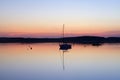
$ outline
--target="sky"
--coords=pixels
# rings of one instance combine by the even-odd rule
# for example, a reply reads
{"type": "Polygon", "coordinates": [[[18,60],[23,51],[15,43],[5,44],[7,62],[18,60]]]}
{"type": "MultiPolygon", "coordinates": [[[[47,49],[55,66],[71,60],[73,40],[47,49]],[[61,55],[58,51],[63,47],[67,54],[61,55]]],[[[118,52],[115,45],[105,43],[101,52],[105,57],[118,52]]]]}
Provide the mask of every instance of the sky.
{"type": "Polygon", "coordinates": [[[120,0],[0,0],[0,37],[61,37],[62,31],[62,25],[65,24],[65,36],[84,36],[88,35],[101,36],[109,37],[110,36],[119,36],[120,38],[120,0]]]}

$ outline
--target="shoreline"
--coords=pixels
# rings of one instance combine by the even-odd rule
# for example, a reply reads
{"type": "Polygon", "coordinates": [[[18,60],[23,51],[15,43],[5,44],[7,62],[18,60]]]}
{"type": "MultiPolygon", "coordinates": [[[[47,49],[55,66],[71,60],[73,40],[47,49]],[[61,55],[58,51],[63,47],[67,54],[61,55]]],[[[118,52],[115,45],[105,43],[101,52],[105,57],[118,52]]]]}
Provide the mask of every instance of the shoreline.
{"type": "Polygon", "coordinates": [[[0,37],[0,43],[38,43],[53,42],[57,42],[72,43],[76,43],[89,44],[93,44],[108,43],[120,43],[120,37],[110,37],[104,38],[106,37],[92,36],[79,36],[77,37],[72,37],[58,38],[30,38],[16,37],[0,37]]]}

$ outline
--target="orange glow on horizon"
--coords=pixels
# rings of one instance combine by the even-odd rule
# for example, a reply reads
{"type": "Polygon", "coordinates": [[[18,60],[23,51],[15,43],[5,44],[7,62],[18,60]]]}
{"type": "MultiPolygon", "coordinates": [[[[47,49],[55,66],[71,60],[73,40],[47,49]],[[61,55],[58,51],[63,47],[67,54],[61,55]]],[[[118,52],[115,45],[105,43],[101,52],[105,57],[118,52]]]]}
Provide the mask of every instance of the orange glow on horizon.
{"type": "MultiPolygon", "coordinates": [[[[61,23],[57,23],[43,22],[39,23],[38,21],[34,21],[30,23],[26,22],[28,23],[14,23],[0,24],[0,26],[5,26],[1,28],[0,33],[1,33],[0,36],[17,37],[62,37],[62,33],[63,23],[59,24],[61,23]]],[[[93,36],[120,36],[119,26],[115,25],[117,26],[112,25],[114,26],[111,25],[109,26],[113,26],[111,27],[108,26],[110,25],[96,24],[98,23],[92,24],[95,22],[91,21],[91,23],[86,21],[86,24],[85,21],[79,23],[79,22],[72,21],[71,23],[71,21],[69,22],[64,23],[65,25],[65,36],[84,36],[88,35],[89,37],[89,35],[93,36]],[[112,33],[109,35],[108,32],[111,32],[112,31],[115,33],[112,33]],[[114,30],[113,28],[114,27],[114,30]]]]}

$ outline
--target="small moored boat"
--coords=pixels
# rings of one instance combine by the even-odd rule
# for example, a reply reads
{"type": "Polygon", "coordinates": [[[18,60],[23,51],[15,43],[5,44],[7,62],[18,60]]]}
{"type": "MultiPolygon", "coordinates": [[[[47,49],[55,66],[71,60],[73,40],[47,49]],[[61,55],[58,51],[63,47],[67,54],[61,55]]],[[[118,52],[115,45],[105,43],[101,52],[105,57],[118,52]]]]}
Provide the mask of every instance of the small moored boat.
{"type": "Polygon", "coordinates": [[[60,50],[66,50],[71,49],[71,44],[65,43],[64,42],[64,23],[63,26],[63,43],[58,46],[60,46],[60,50]]]}

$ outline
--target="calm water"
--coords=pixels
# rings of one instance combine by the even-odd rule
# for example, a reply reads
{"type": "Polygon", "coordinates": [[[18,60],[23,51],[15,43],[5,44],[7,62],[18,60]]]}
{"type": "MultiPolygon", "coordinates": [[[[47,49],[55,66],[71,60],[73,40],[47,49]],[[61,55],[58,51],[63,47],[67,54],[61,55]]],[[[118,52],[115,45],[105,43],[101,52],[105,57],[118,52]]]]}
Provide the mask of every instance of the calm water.
{"type": "Polygon", "coordinates": [[[37,44],[0,44],[0,80],[120,80],[120,44],[105,44],[101,46],[97,47],[97,46],[86,45],[82,45],[76,44],[72,45],[72,49],[67,51],[63,53],[63,51],[59,50],[59,44],[57,43],[41,43],[37,44]],[[32,49],[29,48],[32,47],[32,49]]]}

